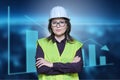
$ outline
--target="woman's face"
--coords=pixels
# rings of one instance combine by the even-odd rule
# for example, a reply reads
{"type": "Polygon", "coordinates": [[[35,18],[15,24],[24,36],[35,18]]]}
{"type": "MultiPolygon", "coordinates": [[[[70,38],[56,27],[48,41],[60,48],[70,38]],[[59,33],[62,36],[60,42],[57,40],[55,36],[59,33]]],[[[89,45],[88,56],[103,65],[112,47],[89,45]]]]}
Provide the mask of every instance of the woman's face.
{"type": "Polygon", "coordinates": [[[65,34],[67,27],[66,21],[64,19],[56,18],[58,19],[53,19],[51,23],[51,26],[52,30],[56,36],[61,36],[65,34]]]}

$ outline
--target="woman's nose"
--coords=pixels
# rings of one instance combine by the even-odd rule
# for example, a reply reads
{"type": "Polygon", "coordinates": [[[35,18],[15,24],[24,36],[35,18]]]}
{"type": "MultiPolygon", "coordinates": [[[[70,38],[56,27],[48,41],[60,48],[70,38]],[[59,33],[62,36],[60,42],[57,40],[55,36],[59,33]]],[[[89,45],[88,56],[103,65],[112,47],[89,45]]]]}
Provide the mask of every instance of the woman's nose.
{"type": "Polygon", "coordinates": [[[60,24],[58,22],[56,26],[58,29],[60,26],[60,24]]]}

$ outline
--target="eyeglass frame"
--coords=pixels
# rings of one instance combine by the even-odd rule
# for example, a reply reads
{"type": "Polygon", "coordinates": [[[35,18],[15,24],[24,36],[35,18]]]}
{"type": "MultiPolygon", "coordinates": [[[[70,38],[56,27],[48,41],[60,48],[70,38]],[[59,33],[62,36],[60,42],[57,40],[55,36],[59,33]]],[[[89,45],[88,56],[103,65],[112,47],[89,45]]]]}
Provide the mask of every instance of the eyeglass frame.
{"type": "Polygon", "coordinates": [[[64,20],[64,23],[64,25],[62,26],[59,24],[62,22],[63,22],[63,21],[60,21],[59,22],[55,21],[56,22],[55,26],[53,26],[52,22],[53,24],[53,22],[52,20],[51,25],[53,27],[57,27],[58,23],[60,27],[65,27],[64,26],[65,26],[66,22],[66,20],[64,20]]]}

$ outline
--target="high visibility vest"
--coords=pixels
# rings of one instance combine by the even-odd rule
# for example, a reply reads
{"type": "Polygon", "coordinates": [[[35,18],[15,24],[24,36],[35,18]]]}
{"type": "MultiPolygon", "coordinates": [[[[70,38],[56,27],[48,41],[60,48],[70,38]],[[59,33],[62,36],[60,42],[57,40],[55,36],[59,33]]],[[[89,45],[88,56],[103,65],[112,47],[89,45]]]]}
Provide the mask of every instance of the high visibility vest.
{"type": "MultiPolygon", "coordinates": [[[[40,38],[37,42],[37,44],[39,44],[43,50],[44,54],[44,59],[52,63],[56,62],[67,63],[72,62],[72,61],[74,58],[77,50],[82,47],[82,43],[79,42],[75,40],[71,43],[67,42],[66,41],[65,47],[61,55],[62,56],[60,56],[57,46],[57,44],[52,42],[52,40],[48,41],[47,38],[42,38],[41,40],[40,38]]],[[[38,77],[39,80],[79,80],[79,78],[78,73],[67,73],[65,74],[53,75],[39,74],[38,77]]]]}

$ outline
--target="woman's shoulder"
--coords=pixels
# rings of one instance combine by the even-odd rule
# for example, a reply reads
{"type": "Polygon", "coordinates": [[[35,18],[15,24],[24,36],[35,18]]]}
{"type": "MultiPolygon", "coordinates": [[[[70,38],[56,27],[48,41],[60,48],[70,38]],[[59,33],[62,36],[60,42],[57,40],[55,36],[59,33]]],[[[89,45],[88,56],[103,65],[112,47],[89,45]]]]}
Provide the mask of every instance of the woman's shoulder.
{"type": "Polygon", "coordinates": [[[82,47],[83,43],[82,42],[75,39],[74,39],[73,43],[79,45],[81,45],[82,47]]]}
{"type": "Polygon", "coordinates": [[[36,41],[40,42],[43,42],[49,40],[46,38],[41,38],[36,41]]]}
{"type": "Polygon", "coordinates": [[[45,40],[48,38],[39,38],[38,41],[45,40]]]}

